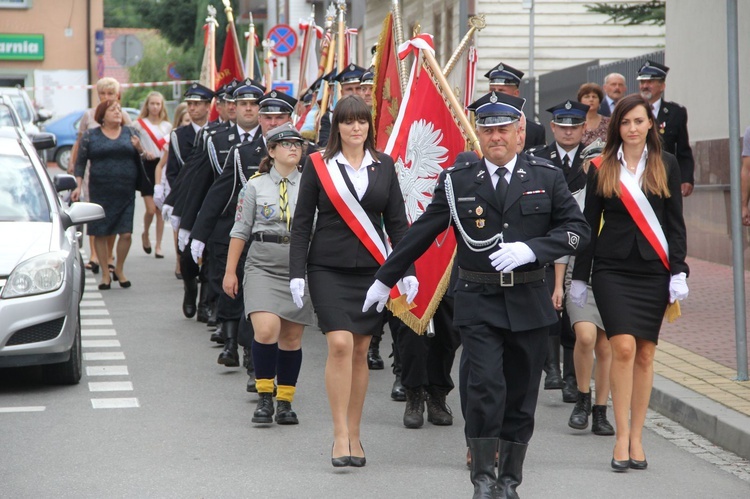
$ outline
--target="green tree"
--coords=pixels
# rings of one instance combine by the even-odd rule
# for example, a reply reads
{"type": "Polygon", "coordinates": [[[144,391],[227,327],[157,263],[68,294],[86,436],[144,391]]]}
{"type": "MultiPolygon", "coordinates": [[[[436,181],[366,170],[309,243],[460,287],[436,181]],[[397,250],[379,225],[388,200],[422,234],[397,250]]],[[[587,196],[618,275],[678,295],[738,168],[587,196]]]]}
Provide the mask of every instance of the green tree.
{"type": "Polygon", "coordinates": [[[584,5],[589,11],[604,14],[610,16],[608,20],[614,23],[629,25],[648,24],[663,26],[665,23],[665,0],[652,0],[645,3],[629,3],[615,4],[607,2],[601,2],[591,5],[584,5]]]}

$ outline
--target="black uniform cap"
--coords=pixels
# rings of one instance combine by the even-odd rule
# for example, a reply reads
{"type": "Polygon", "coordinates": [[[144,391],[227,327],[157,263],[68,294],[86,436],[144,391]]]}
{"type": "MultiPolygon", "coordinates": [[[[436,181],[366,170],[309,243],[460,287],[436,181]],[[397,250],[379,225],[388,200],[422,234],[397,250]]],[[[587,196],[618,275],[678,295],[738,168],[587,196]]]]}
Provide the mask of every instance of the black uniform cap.
{"type": "Polygon", "coordinates": [[[519,86],[524,75],[522,71],[502,63],[501,62],[484,75],[490,80],[490,85],[510,85],[519,86]]]}
{"type": "Polygon", "coordinates": [[[649,60],[647,60],[638,72],[637,80],[665,80],[668,72],[670,68],[662,64],[649,60]]]}
{"type": "Polygon", "coordinates": [[[282,92],[273,89],[272,91],[262,96],[259,102],[260,106],[259,114],[290,114],[293,112],[298,100],[282,92]]]}
{"type": "Polygon", "coordinates": [[[475,112],[477,126],[501,126],[510,124],[520,120],[525,99],[496,92],[490,92],[468,106],[468,109],[475,112]]]}
{"type": "Polygon", "coordinates": [[[188,88],[185,92],[183,97],[185,101],[211,101],[214,96],[214,92],[208,88],[198,83],[194,83],[190,84],[188,88]]]}

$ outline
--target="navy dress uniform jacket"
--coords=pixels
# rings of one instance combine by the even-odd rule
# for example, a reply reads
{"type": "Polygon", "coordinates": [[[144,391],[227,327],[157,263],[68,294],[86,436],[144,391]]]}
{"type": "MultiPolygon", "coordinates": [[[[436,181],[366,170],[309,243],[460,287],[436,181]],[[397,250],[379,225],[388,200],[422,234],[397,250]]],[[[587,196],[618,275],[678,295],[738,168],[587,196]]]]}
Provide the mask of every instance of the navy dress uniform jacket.
{"type": "Polygon", "coordinates": [[[546,159],[557,167],[561,169],[571,192],[578,192],[586,186],[586,175],[582,169],[582,165],[583,161],[580,156],[583,146],[579,145],[575,155],[571,160],[571,166],[568,171],[564,170],[562,159],[558,153],[556,141],[554,141],[544,147],[532,149],[528,151],[529,155],[546,159]]]}
{"type": "Polygon", "coordinates": [[[537,146],[546,144],[546,130],[543,126],[531,120],[527,120],[526,129],[526,134],[524,146],[524,150],[537,146]]]}
{"type": "Polygon", "coordinates": [[[676,157],[681,175],[681,183],[687,183],[694,184],[694,171],[695,165],[692,150],[690,146],[687,125],[688,117],[686,108],[676,103],[662,100],[655,126],[662,140],[663,149],[676,157]]]}
{"type": "MultiPolygon", "coordinates": [[[[375,277],[388,286],[393,286],[406,270],[449,225],[453,225],[457,241],[457,258],[459,268],[475,272],[496,273],[488,256],[497,249],[497,244],[478,252],[472,251],[462,237],[450,216],[445,187],[446,175],[451,175],[458,217],[467,235],[472,239],[485,240],[502,231],[505,242],[524,241],[537,256],[537,261],[517,268],[515,272],[535,270],[563,255],[569,254],[589,241],[589,227],[569,190],[561,171],[542,160],[519,155],[503,206],[499,206],[490,175],[484,160],[454,166],[441,173],[432,201],[419,219],[414,222],[404,238],[398,243],[375,277]]],[[[454,325],[461,326],[485,324],[515,332],[545,327],[558,321],[544,280],[506,287],[468,282],[459,277],[455,291],[454,325]]]]}
{"type": "Polygon", "coordinates": [[[171,187],[175,186],[178,175],[184,165],[185,162],[192,152],[196,134],[192,124],[179,127],[171,133],[172,137],[170,141],[167,164],[166,173],[167,179],[171,187]],[[175,152],[175,146],[179,151],[179,157],[175,152]]]}

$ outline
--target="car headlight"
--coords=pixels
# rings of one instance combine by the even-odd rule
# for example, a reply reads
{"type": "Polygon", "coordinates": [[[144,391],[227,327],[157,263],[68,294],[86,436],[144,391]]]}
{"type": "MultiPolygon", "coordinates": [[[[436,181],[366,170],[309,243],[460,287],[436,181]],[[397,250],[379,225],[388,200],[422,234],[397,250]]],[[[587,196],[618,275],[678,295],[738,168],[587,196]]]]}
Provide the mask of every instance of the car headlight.
{"type": "Polygon", "coordinates": [[[2,292],[3,299],[40,294],[54,291],[60,288],[64,280],[67,252],[51,252],[34,257],[19,264],[11,273],[2,292]]]}

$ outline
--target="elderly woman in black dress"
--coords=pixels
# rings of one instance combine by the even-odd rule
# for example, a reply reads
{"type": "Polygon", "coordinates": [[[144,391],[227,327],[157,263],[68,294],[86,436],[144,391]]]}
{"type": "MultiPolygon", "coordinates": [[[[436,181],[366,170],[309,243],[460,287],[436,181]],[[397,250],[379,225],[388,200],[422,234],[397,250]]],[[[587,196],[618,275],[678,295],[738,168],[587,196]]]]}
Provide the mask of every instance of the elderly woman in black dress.
{"type": "Polygon", "coordinates": [[[140,157],[144,151],[136,132],[130,128],[122,126],[123,114],[119,102],[113,101],[102,101],[95,110],[94,119],[102,126],[85,131],[81,139],[75,166],[75,175],[78,182],[78,187],[71,196],[73,201],[78,199],[87,164],[90,161],[89,182],[89,191],[90,201],[101,205],[105,212],[105,218],[88,224],[89,234],[94,236],[94,244],[98,255],[107,255],[107,236],[119,235],[116,247],[116,266],[111,278],[108,272],[103,273],[99,289],[104,290],[110,289],[112,278],[119,281],[120,287],[127,288],[131,285],[124,272],[124,264],[131,245],[135,197],[136,190],[147,182],[140,157]]]}
{"type": "Polygon", "coordinates": [[[587,297],[587,282],[590,275],[594,295],[612,351],[610,378],[616,429],[616,441],[610,466],[616,471],[642,470],[648,467],[642,442],[643,428],[653,383],[653,361],[660,328],[668,304],[687,297],[686,231],[682,212],[681,179],[676,157],[663,151],[650,104],[639,95],[631,95],[617,102],[608,130],[606,145],[601,157],[592,161],[595,168],[589,168],[584,214],[590,226],[601,230],[592,230],[591,242],[577,257],[570,289],[570,299],[576,306],[583,307],[587,297]]]}
{"type": "MultiPolygon", "coordinates": [[[[333,419],[334,441],[332,452],[332,466],[365,466],[365,455],[360,439],[360,426],[369,373],[367,362],[367,353],[372,335],[380,331],[384,318],[383,310],[362,312],[362,305],[374,275],[385,258],[383,224],[394,247],[408,228],[404,203],[392,158],[375,150],[371,108],[358,96],[348,96],[339,101],[333,113],[330,139],[324,152],[310,155],[303,168],[291,237],[290,258],[290,289],[295,303],[302,308],[306,274],[311,300],[328,345],[328,355],[325,372],[326,387],[333,419]],[[317,219],[313,232],[313,221],[317,210],[317,219]]],[[[418,283],[412,282],[413,294],[418,283]]]]}

